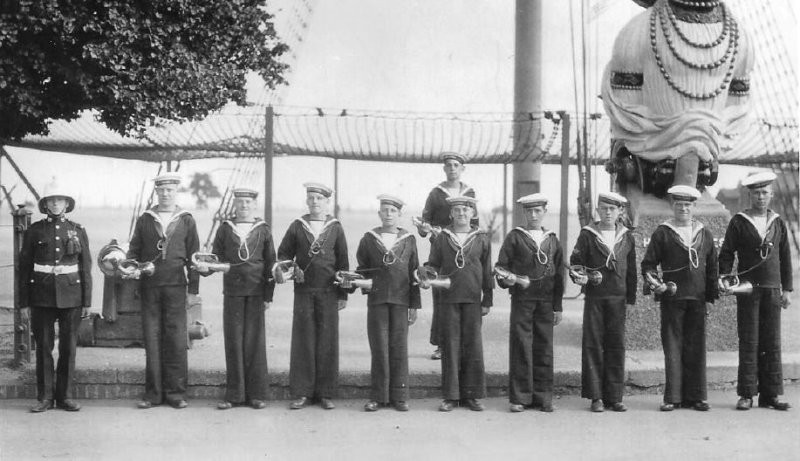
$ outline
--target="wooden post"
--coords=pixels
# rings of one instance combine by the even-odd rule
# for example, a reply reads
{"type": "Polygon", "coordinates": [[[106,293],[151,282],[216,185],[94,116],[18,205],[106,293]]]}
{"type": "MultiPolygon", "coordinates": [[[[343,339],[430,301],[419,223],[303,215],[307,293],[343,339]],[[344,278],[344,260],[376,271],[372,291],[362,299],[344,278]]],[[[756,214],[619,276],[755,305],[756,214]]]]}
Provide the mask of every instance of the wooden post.
{"type": "Polygon", "coordinates": [[[272,214],[273,182],[274,132],[274,113],[272,105],[266,108],[265,121],[265,141],[264,164],[265,171],[264,178],[264,195],[263,199],[264,213],[264,221],[272,228],[272,214]]]}
{"type": "Polygon", "coordinates": [[[19,208],[12,212],[13,220],[13,251],[14,273],[13,287],[14,293],[14,362],[15,366],[30,362],[31,358],[31,333],[29,321],[23,321],[20,314],[20,307],[31,307],[29,306],[21,306],[21,302],[18,289],[21,283],[19,269],[19,254],[22,244],[23,235],[30,225],[32,212],[20,204],[19,208]]]}
{"type": "Polygon", "coordinates": [[[559,238],[562,248],[562,254],[566,256],[570,254],[567,248],[568,243],[569,197],[568,199],[569,183],[570,153],[570,134],[571,124],[569,114],[565,111],[559,111],[561,130],[561,188],[559,238]]]}

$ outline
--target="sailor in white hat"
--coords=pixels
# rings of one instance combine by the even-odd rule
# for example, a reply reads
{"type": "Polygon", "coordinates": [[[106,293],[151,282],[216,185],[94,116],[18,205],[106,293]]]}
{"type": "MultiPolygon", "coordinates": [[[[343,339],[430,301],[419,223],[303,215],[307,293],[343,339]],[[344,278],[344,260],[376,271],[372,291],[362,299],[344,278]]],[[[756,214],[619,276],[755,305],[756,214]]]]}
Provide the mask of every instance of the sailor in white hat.
{"type": "Polygon", "coordinates": [[[626,405],[622,402],[625,385],[625,333],[626,305],[633,306],[636,300],[637,276],[635,241],[632,234],[619,220],[627,202],[626,198],[614,192],[598,193],[596,212],[600,219],[582,228],[570,258],[570,274],[574,282],[580,285],[585,295],[583,320],[582,363],[582,397],[591,400],[591,412],[602,412],[606,409],[618,412],[627,411],[626,405]],[[588,273],[599,274],[599,282],[589,283],[588,273]],[[577,271],[579,276],[572,276],[577,271]]]}
{"type": "Polygon", "coordinates": [[[781,307],[786,308],[790,305],[793,287],[792,258],[787,225],[777,213],[769,208],[774,195],[772,188],[777,176],[771,172],[761,172],[745,178],[742,183],[748,190],[751,207],[734,215],[727,228],[719,258],[719,268],[721,276],[738,275],[741,283],[748,282],[753,285],[752,294],[737,296],[737,319],[739,338],[739,364],[737,393],[740,397],[735,408],[745,411],[752,406],[754,396],[759,395],[758,406],[780,410],[788,410],[792,405],[778,399],[783,393],[780,329],[781,307]],[[738,264],[735,272],[733,266],[738,257],[738,264]]]}
{"type": "Polygon", "coordinates": [[[187,350],[188,344],[186,303],[194,304],[199,290],[199,274],[191,268],[191,257],[199,248],[199,238],[195,221],[192,214],[176,205],[182,176],[175,173],[165,173],[154,179],[157,204],[143,213],[136,221],[127,256],[141,264],[152,263],[155,268],[151,275],[143,274],[141,280],[142,315],[144,344],[146,358],[145,381],[145,392],[137,407],[144,410],[165,403],[178,410],[187,407],[186,397],[188,373],[188,363],[187,350]]]}
{"type": "Polygon", "coordinates": [[[408,329],[416,320],[420,302],[420,288],[412,275],[419,265],[415,236],[399,225],[405,203],[400,197],[387,194],[378,195],[380,226],[366,232],[360,241],[356,255],[359,273],[371,280],[372,286],[368,291],[367,333],[372,357],[371,365],[372,387],[371,397],[364,407],[367,412],[377,411],[381,407],[392,405],[397,411],[408,411],[409,390],[408,371],[408,329]]]}
{"type": "Polygon", "coordinates": [[[45,218],[32,224],[24,233],[19,256],[19,302],[23,322],[29,319],[36,346],[37,404],[31,408],[31,412],[43,412],[54,407],[70,411],[80,411],[80,405],[71,400],[78,332],[82,314],[88,315],[92,295],[91,258],[87,234],[84,227],[66,218],[65,214],[71,212],[76,204],[73,198],[55,179],[46,186],[38,205],[45,218]],[[58,323],[58,362],[56,367],[52,354],[56,339],[54,323],[58,323]]]}
{"type": "Polygon", "coordinates": [[[671,411],[679,407],[693,408],[698,411],[707,411],[711,408],[707,402],[705,328],[707,308],[717,297],[717,258],[713,234],[701,223],[693,219],[696,202],[701,195],[697,189],[684,185],[675,185],[668,190],[673,214],[673,218],[659,225],[653,233],[641,263],[642,274],[657,274],[659,266],[665,282],[656,291],[661,303],[661,337],[664,348],[666,383],[661,411],[671,411]],[[667,282],[672,282],[677,288],[671,295],[665,291],[667,282]]]}
{"type": "Polygon", "coordinates": [[[426,267],[450,278],[450,288],[439,289],[438,299],[441,318],[439,338],[442,356],[442,384],[443,400],[439,407],[440,411],[450,412],[460,401],[474,411],[482,411],[484,407],[480,400],[485,397],[485,374],[481,336],[482,316],[488,314],[493,301],[493,282],[491,272],[491,241],[487,232],[469,223],[474,215],[475,198],[467,196],[456,196],[445,199],[450,207],[451,224],[443,229],[433,242],[426,267]]]}
{"type": "Polygon", "coordinates": [[[496,277],[500,286],[509,290],[511,297],[510,333],[509,342],[509,400],[511,412],[520,412],[528,408],[536,408],[545,412],[553,412],[554,371],[553,366],[553,327],[561,322],[563,287],[562,269],[563,261],[561,246],[555,233],[542,226],[542,221],[547,211],[548,197],[542,193],[535,193],[518,198],[517,202],[522,206],[527,225],[512,229],[505,238],[501,247],[496,265],[497,269],[515,274],[515,279],[496,277]],[[531,282],[526,286],[515,282],[523,277],[531,282]]]}
{"type": "Polygon", "coordinates": [[[339,357],[339,310],[346,308],[348,290],[334,284],[336,271],[349,271],[347,244],[342,224],[328,213],[329,200],[334,191],[322,183],[310,182],[304,184],[309,213],[293,221],[286,232],[278,248],[278,261],[293,261],[296,266],[294,281],[294,310],[290,359],[290,391],[294,400],[290,405],[290,409],[302,409],[317,398],[322,407],[329,410],[336,407],[332,399],[338,391],[339,357]]]}
{"type": "Polygon", "coordinates": [[[216,405],[219,410],[227,410],[234,406],[245,405],[255,409],[265,409],[269,391],[265,330],[265,311],[272,301],[275,283],[270,272],[276,261],[276,253],[270,228],[263,220],[255,215],[258,191],[250,188],[239,187],[232,190],[234,213],[232,217],[224,221],[217,230],[213,243],[213,253],[221,262],[230,264],[230,270],[223,275],[223,326],[226,367],[226,385],[224,399],[216,405]]]}
{"type": "MultiPolygon", "coordinates": [[[[467,160],[465,155],[455,152],[445,152],[440,155],[445,175],[445,180],[434,187],[430,192],[425,203],[421,218],[414,220],[418,228],[418,232],[421,237],[425,237],[430,233],[432,242],[440,230],[450,224],[451,220],[450,214],[451,209],[446,199],[450,197],[466,196],[476,198],[476,191],[461,180],[467,160]]],[[[430,343],[436,347],[430,359],[437,360],[441,358],[440,326],[441,322],[438,305],[439,290],[433,290],[432,294],[433,300],[433,315],[430,334],[430,343]]],[[[479,221],[475,212],[471,224],[477,226],[479,221]]]]}

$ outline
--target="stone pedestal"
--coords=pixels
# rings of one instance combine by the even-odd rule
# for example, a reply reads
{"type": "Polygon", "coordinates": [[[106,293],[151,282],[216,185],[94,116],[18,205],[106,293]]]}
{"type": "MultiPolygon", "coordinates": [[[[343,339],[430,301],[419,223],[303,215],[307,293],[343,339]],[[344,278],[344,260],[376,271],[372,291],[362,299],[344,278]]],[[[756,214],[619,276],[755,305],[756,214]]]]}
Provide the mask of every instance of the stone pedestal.
{"type": "MultiPolygon", "coordinates": [[[[660,312],[659,303],[654,300],[652,295],[646,296],[642,294],[643,281],[640,274],[638,281],[636,306],[628,309],[626,325],[626,348],[632,350],[661,349],[660,324],[660,312]]],[[[709,311],[707,321],[707,351],[729,351],[738,349],[735,296],[726,296],[717,300],[709,311]]],[[[659,224],[671,218],[673,214],[668,199],[659,199],[649,195],[637,196],[636,207],[637,228],[634,233],[636,245],[637,261],[637,272],[641,274],[641,262],[651,235],[659,224]]],[[[694,217],[710,230],[715,239],[715,245],[718,251],[731,216],[721,203],[705,192],[697,204],[694,217]]]]}

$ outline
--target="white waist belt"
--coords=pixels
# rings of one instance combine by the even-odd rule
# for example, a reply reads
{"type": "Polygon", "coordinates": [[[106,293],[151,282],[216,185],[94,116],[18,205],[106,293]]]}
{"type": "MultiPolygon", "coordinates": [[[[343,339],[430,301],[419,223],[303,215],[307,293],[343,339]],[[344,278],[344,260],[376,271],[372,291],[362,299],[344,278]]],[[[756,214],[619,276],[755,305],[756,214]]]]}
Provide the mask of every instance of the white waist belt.
{"type": "Polygon", "coordinates": [[[41,265],[35,263],[33,269],[35,272],[46,273],[59,274],[63,274],[78,273],[78,264],[70,265],[41,265]]]}

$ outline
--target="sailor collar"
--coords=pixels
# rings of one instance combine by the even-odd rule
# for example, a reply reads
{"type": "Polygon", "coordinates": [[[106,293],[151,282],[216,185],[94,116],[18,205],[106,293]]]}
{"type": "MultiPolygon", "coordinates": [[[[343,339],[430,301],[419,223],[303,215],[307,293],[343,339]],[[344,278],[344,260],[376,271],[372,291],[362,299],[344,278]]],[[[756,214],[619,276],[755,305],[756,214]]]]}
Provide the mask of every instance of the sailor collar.
{"type": "Polygon", "coordinates": [[[607,248],[611,251],[621,242],[624,236],[628,231],[627,227],[617,224],[615,227],[615,237],[611,247],[609,248],[605,240],[602,235],[602,231],[597,223],[592,223],[581,228],[595,235],[597,238],[598,243],[607,248]]]}
{"type": "Polygon", "coordinates": [[[765,240],[773,223],[780,215],[772,210],[768,208],[766,218],[767,218],[765,228],[765,235],[762,237],[760,233],[753,217],[745,212],[750,210],[741,211],[736,214],[741,216],[752,226],[756,233],[758,235],[762,238],[762,242],[765,240]]]}
{"type": "MultiPolygon", "coordinates": [[[[296,218],[296,221],[300,223],[305,230],[312,236],[314,236],[313,228],[311,226],[309,217],[311,215],[305,215],[299,218],[296,218]]],[[[324,223],[320,231],[320,236],[332,225],[339,222],[338,220],[330,215],[327,215],[324,223]]]]}
{"type": "MultiPolygon", "coordinates": [[[[538,248],[540,244],[533,239],[528,230],[523,227],[519,226],[520,227],[516,227],[511,231],[517,231],[538,248]]],[[[555,236],[556,235],[554,231],[545,229],[544,227],[541,227],[542,233],[542,238],[541,242],[543,242],[551,235],[555,236]]]]}
{"type": "Polygon", "coordinates": [[[147,210],[146,209],[145,214],[149,214],[161,228],[162,230],[166,228],[171,224],[179,219],[185,215],[191,215],[188,211],[177,208],[171,217],[168,222],[164,223],[156,207],[152,208],[147,210]]]}
{"type": "MultiPolygon", "coordinates": [[[[673,219],[670,219],[660,224],[670,229],[678,237],[677,240],[682,246],[687,247],[687,246],[681,237],[681,234],[678,228],[673,219]]],[[[696,220],[692,220],[691,246],[694,246],[698,241],[697,237],[703,229],[704,225],[696,220]]]]}
{"type": "Polygon", "coordinates": [[[384,253],[388,252],[393,249],[401,243],[401,241],[412,236],[413,235],[401,227],[398,227],[397,239],[396,239],[391,248],[386,248],[386,247],[381,237],[380,226],[368,231],[367,233],[373,236],[375,240],[384,252],[384,253]]]}
{"type": "MultiPolygon", "coordinates": [[[[471,191],[474,193],[473,189],[464,182],[460,182],[460,186],[458,195],[462,196],[471,191]]],[[[446,186],[446,182],[442,182],[435,187],[439,189],[448,197],[452,196],[452,195],[446,186]]]]}
{"type": "Polygon", "coordinates": [[[229,225],[231,229],[235,236],[239,238],[240,241],[244,241],[249,235],[257,229],[262,226],[266,226],[266,222],[259,218],[256,218],[255,221],[243,236],[242,234],[236,224],[236,223],[229,219],[224,221],[224,225],[225,224],[229,225]]]}
{"type": "Polygon", "coordinates": [[[463,242],[460,239],[455,231],[448,227],[441,231],[447,236],[449,241],[455,246],[459,248],[465,248],[471,244],[477,236],[486,233],[482,229],[475,227],[471,228],[463,242]]]}

